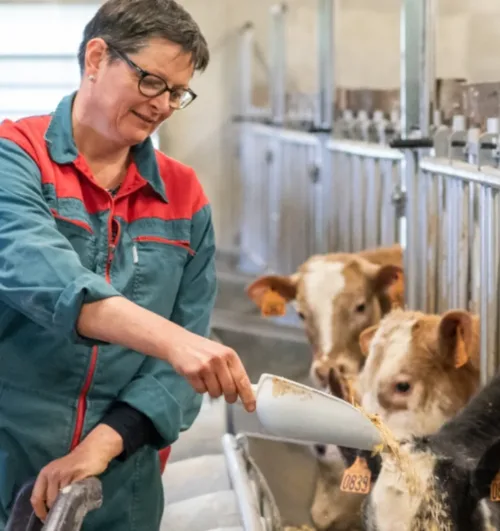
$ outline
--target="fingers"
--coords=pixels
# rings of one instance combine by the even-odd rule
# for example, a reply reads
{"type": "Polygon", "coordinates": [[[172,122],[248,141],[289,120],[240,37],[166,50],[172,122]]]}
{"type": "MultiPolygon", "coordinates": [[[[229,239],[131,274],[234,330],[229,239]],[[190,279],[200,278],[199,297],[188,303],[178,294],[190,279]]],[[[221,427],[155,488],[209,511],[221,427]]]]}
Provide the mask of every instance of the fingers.
{"type": "Polygon", "coordinates": [[[59,480],[59,476],[56,472],[51,475],[48,480],[46,492],[46,505],[49,510],[53,505],[58,495],[60,488],[59,480]]]}
{"type": "Polygon", "coordinates": [[[48,483],[47,477],[43,470],[38,476],[35,483],[30,500],[35,513],[38,518],[43,521],[47,517],[46,499],[46,495],[48,483]]]}
{"type": "Polygon", "coordinates": [[[207,370],[202,376],[204,382],[206,386],[207,390],[209,394],[212,398],[218,398],[223,392],[220,384],[218,380],[218,371],[216,372],[209,370],[207,370]]]}
{"type": "Polygon", "coordinates": [[[177,371],[184,374],[191,385],[201,395],[207,391],[212,398],[217,398],[223,395],[228,403],[235,403],[239,396],[247,412],[255,412],[256,402],[251,383],[240,359],[234,350],[217,342],[205,339],[200,346],[194,349],[191,359],[186,359],[186,365],[177,371]]]}
{"type": "Polygon", "coordinates": [[[217,375],[223,393],[226,401],[231,404],[236,402],[238,398],[238,393],[236,384],[229,368],[228,362],[224,361],[221,365],[217,375]]]}
{"type": "Polygon", "coordinates": [[[189,375],[188,374],[187,379],[192,387],[200,394],[207,392],[207,388],[203,380],[197,375],[189,375]]]}
{"type": "Polygon", "coordinates": [[[231,357],[228,363],[233,379],[236,385],[237,392],[245,408],[249,412],[253,412],[256,408],[256,400],[251,383],[239,357],[236,354],[232,357],[231,357]]]}
{"type": "Polygon", "coordinates": [[[251,404],[255,402],[250,382],[243,367],[236,353],[231,349],[225,346],[221,355],[212,357],[210,363],[202,373],[202,377],[207,387],[209,393],[211,397],[216,398],[223,394],[228,403],[235,403],[239,394],[245,408],[250,412],[256,408],[251,404]]]}

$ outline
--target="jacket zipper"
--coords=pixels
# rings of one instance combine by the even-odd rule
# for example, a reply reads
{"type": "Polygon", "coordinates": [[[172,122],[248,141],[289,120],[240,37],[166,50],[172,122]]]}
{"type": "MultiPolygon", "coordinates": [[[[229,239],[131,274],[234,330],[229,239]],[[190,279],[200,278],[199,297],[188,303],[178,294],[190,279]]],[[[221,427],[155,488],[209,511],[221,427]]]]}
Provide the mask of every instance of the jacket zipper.
{"type": "Polygon", "coordinates": [[[92,381],[95,370],[97,359],[98,347],[94,346],[92,350],[89,369],[86,377],[85,382],[78,399],[77,410],[76,424],[71,445],[71,451],[80,443],[85,417],[87,407],[86,406],[86,397],[92,381]]]}
{"type": "MultiPolygon", "coordinates": [[[[98,351],[98,347],[94,346],[92,349],[89,367],[86,378],[78,399],[77,408],[76,423],[71,444],[72,451],[80,442],[84,424],[87,407],[87,395],[93,379],[97,362],[98,351]]],[[[105,270],[105,279],[109,284],[111,280],[110,275],[110,270],[117,242],[120,236],[120,224],[116,220],[113,224],[113,206],[110,213],[110,226],[108,230],[109,238],[109,247],[105,270]]]]}

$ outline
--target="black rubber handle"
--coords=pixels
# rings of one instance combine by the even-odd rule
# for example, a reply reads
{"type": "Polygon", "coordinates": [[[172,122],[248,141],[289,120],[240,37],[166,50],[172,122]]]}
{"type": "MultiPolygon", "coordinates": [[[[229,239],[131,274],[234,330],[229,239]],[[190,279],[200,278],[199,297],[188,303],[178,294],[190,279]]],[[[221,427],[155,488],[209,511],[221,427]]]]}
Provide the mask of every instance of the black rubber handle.
{"type": "Polygon", "coordinates": [[[389,144],[391,148],[398,149],[409,149],[428,148],[432,148],[434,145],[433,140],[429,138],[425,138],[405,139],[398,138],[393,140],[389,144]]]}

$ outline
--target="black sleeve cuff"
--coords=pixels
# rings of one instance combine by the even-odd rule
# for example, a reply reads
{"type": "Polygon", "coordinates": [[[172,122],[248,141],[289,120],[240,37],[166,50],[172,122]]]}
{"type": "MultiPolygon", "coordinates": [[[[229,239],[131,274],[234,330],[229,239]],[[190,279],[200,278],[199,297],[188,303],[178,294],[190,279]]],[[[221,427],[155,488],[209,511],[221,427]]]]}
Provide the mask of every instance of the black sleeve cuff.
{"type": "Polygon", "coordinates": [[[122,437],[124,449],[122,453],[117,457],[117,460],[124,461],[134,454],[137,450],[146,445],[155,443],[160,437],[152,421],[145,415],[128,404],[123,402],[115,402],[100,422],[107,425],[118,433],[122,437]]]}

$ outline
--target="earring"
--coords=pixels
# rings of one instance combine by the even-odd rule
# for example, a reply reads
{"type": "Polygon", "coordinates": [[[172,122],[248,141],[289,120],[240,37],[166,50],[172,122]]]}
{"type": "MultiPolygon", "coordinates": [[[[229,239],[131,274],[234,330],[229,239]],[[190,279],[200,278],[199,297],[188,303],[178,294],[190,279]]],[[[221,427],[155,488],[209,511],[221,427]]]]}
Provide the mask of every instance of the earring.
{"type": "Polygon", "coordinates": [[[95,76],[93,75],[89,75],[88,77],[89,81],[93,82],[94,80],[95,82],[95,76]]]}

